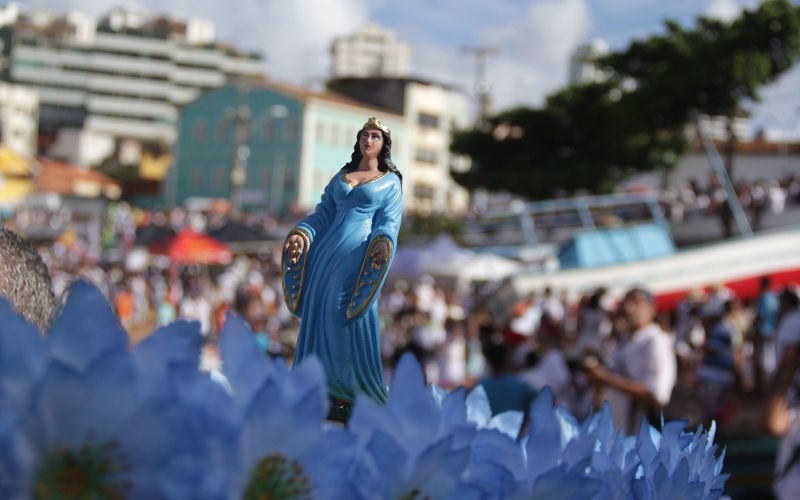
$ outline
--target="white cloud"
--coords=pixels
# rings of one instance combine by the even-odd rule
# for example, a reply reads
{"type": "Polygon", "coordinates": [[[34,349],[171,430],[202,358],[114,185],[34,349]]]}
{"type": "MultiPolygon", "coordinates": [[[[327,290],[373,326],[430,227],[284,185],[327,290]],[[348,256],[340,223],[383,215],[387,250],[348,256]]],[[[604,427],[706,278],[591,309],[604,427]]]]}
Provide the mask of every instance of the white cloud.
{"type": "MultiPolygon", "coordinates": [[[[590,23],[588,6],[586,0],[545,0],[533,3],[510,22],[480,31],[474,35],[478,41],[472,47],[481,46],[497,50],[485,59],[485,77],[490,86],[491,110],[497,111],[518,105],[536,106],[542,103],[544,97],[567,83],[569,58],[575,48],[587,39],[590,23]]],[[[477,61],[474,55],[463,51],[458,47],[416,43],[414,47],[414,70],[416,75],[439,82],[456,85],[472,98],[476,95],[477,61]]]]}
{"type": "MultiPolygon", "coordinates": [[[[308,84],[326,77],[329,71],[329,45],[334,37],[354,31],[369,19],[369,3],[365,0],[308,0],[287,2],[278,0],[238,0],[234,2],[183,0],[140,0],[137,5],[154,13],[164,12],[183,18],[198,18],[212,21],[215,25],[218,39],[235,43],[240,48],[259,51],[266,56],[269,75],[277,79],[298,84],[308,84]]],[[[58,11],[79,10],[95,17],[107,13],[113,4],[95,0],[33,0],[24,4],[58,11]]]]}
{"type": "MultiPolygon", "coordinates": [[[[638,33],[644,36],[660,26],[660,17],[683,18],[702,13],[727,20],[745,8],[753,7],[757,0],[707,0],[703,2],[651,0],[564,0],[495,0],[489,5],[478,0],[443,0],[434,4],[427,0],[411,0],[401,3],[384,0],[239,0],[235,2],[215,0],[139,0],[134,4],[150,11],[168,13],[183,18],[193,17],[214,21],[218,39],[231,42],[244,49],[259,51],[265,55],[269,77],[301,85],[318,83],[329,74],[329,46],[335,36],[350,33],[371,19],[379,21],[413,46],[413,64],[416,75],[462,87],[470,95],[474,94],[476,63],[475,58],[459,52],[460,45],[484,45],[500,49],[486,61],[486,75],[491,87],[493,110],[498,111],[518,104],[540,105],[544,97],[566,84],[570,54],[591,36],[612,36],[621,28],[628,37],[638,33]],[[610,26],[611,18],[625,22],[610,26]]],[[[796,90],[800,85],[800,70],[796,69],[764,91],[764,104],[753,105],[756,122],[766,122],[767,114],[782,124],[797,119],[798,98],[796,90]]],[[[78,10],[94,17],[104,14],[114,5],[125,5],[99,0],[26,0],[22,5],[62,12],[78,10]]]]}
{"type": "Polygon", "coordinates": [[[762,102],[750,106],[752,112],[754,128],[766,127],[772,129],[778,129],[789,132],[794,140],[800,140],[800,101],[797,90],[800,86],[800,65],[795,65],[792,69],[786,72],[776,81],[762,89],[762,102]]]}
{"type": "Polygon", "coordinates": [[[367,22],[369,13],[365,2],[361,0],[311,0],[286,2],[277,0],[272,0],[263,3],[258,0],[248,0],[254,15],[260,15],[265,20],[261,29],[253,28],[244,41],[253,43],[267,54],[270,74],[278,78],[284,78],[299,84],[308,83],[309,79],[318,81],[329,76],[329,58],[328,51],[332,39],[341,35],[351,33],[367,22]]]}
{"type": "Polygon", "coordinates": [[[738,17],[741,12],[742,8],[736,0],[711,0],[706,8],[704,13],[706,16],[724,21],[729,22],[738,17]]]}
{"type": "Polygon", "coordinates": [[[496,107],[501,108],[522,103],[539,105],[544,97],[567,83],[569,60],[576,47],[587,40],[591,22],[587,0],[545,0],[531,5],[527,12],[514,22],[500,29],[492,30],[484,35],[486,45],[499,47],[501,51],[495,64],[490,68],[489,79],[494,89],[496,107]]]}

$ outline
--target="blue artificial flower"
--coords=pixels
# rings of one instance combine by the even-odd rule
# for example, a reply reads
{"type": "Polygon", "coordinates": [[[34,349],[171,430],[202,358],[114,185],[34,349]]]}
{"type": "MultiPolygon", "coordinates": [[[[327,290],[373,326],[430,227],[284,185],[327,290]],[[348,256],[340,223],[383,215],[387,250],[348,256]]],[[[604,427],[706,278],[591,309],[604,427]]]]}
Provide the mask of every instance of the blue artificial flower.
{"type": "Polygon", "coordinates": [[[430,386],[437,404],[441,409],[443,420],[442,424],[446,433],[468,434],[469,440],[480,429],[494,429],[516,440],[524,419],[524,413],[517,411],[506,411],[493,416],[487,395],[483,386],[478,385],[467,394],[464,388],[457,388],[448,392],[435,385],[430,386]]]}
{"type": "Polygon", "coordinates": [[[125,333],[103,295],[86,281],[72,284],[62,310],[45,338],[0,298],[0,498],[114,497],[215,499],[276,497],[283,498],[588,498],[599,500],[642,498],[716,499],[722,494],[727,475],[721,473],[724,456],[713,443],[715,428],[686,433],[684,421],[663,423],[660,431],[644,422],[637,436],[626,436],[615,428],[608,404],[580,424],[565,408],[554,408],[550,389],[544,389],[531,405],[525,436],[517,437],[524,415],[512,411],[492,417],[484,389],[446,391],[425,384],[422,370],[411,354],[403,357],[395,370],[388,402],[382,406],[367,397],[359,397],[346,429],[326,422],[328,399],[322,366],[313,357],[292,368],[263,354],[248,326],[236,315],[228,315],[220,341],[225,386],[198,368],[202,341],[197,322],[178,321],[158,330],[131,350],[125,333]]]}
{"type": "Polygon", "coordinates": [[[580,439],[581,428],[573,416],[561,406],[554,408],[551,389],[545,387],[531,405],[528,432],[524,440],[524,446],[528,472],[527,481],[533,498],[591,498],[600,493],[602,482],[587,474],[594,448],[586,445],[588,439],[580,439]]]}
{"type": "Polygon", "coordinates": [[[576,463],[587,457],[591,457],[590,467],[587,471],[587,475],[602,481],[600,494],[597,499],[615,499],[622,500],[630,498],[632,485],[639,463],[639,458],[636,452],[634,437],[626,437],[620,430],[615,429],[612,413],[608,403],[604,403],[601,409],[585,420],[581,426],[579,433],[569,447],[567,453],[569,462],[576,463]]]}
{"type": "Polygon", "coordinates": [[[136,345],[134,352],[139,378],[140,391],[150,401],[165,403],[176,402],[180,411],[176,411],[165,421],[178,444],[173,452],[191,459],[185,459],[182,466],[188,468],[186,472],[194,474],[195,492],[185,492],[190,496],[208,498],[225,498],[230,487],[231,464],[230,457],[236,432],[236,423],[230,410],[232,399],[226,388],[214,379],[211,374],[198,370],[203,340],[199,322],[179,320],[158,329],[136,345]]]}
{"type": "Polygon", "coordinates": [[[459,499],[480,498],[495,496],[510,499],[525,494],[525,466],[521,446],[516,442],[524,417],[523,412],[513,411],[503,412],[493,417],[487,395],[483,387],[479,385],[466,394],[462,387],[449,392],[432,385],[435,398],[442,410],[443,422],[443,433],[454,437],[452,449],[469,449],[469,458],[468,463],[460,478],[454,497],[459,499]]]}
{"type": "Polygon", "coordinates": [[[22,420],[30,406],[36,384],[45,372],[47,347],[44,339],[33,325],[24,320],[4,298],[0,298],[0,498],[13,498],[21,489],[21,478],[26,470],[32,467],[34,456],[29,444],[18,431],[22,420]]]}
{"type": "Polygon", "coordinates": [[[686,421],[674,421],[663,424],[661,433],[644,421],[637,437],[637,447],[641,462],[641,467],[633,484],[634,495],[645,498],[677,498],[695,500],[719,498],[723,492],[724,484],[728,476],[721,474],[724,451],[718,459],[715,455],[717,445],[712,445],[715,428],[714,423],[709,433],[704,433],[701,427],[695,434],[685,432],[686,421]]]}
{"type": "Polygon", "coordinates": [[[523,452],[520,444],[506,434],[495,429],[481,429],[476,433],[470,447],[470,454],[469,463],[464,472],[454,498],[463,499],[503,498],[505,499],[528,498],[526,467],[523,452]]]}
{"type": "MultiPolygon", "coordinates": [[[[175,398],[151,396],[133,353],[129,349],[127,336],[102,293],[87,281],[78,280],[70,288],[63,306],[46,337],[46,350],[35,349],[45,369],[31,372],[30,391],[14,430],[31,451],[31,459],[11,464],[6,470],[17,468],[19,472],[9,496],[15,498],[113,497],[150,498],[219,498],[203,490],[202,476],[207,470],[205,433],[175,432],[186,423],[192,410],[175,398]]],[[[0,311],[3,336],[32,334],[9,321],[8,311],[0,311]]],[[[31,343],[26,341],[15,348],[20,357],[32,356],[31,343]]],[[[170,383],[164,378],[149,381],[151,386],[170,383]]]]}
{"type": "Polygon", "coordinates": [[[433,390],[425,384],[421,367],[412,355],[406,354],[400,360],[394,371],[388,402],[382,406],[367,397],[358,397],[348,425],[348,430],[357,436],[359,449],[365,454],[366,463],[360,484],[363,495],[381,498],[450,498],[454,494],[461,475],[469,460],[469,448],[444,425],[443,407],[438,404],[433,390]]]}
{"type": "Polygon", "coordinates": [[[232,388],[233,410],[238,429],[232,461],[235,468],[230,496],[234,498],[304,498],[337,499],[355,497],[354,476],[359,469],[354,437],[340,428],[323,424],[328,410],[327,392],[322,365],[312,357],[290,370],[281,359],[274,360],[263,353],[248,326],[236,315],[228,314],[220,339],[222,370],[232,388]]]}
{"type": "Polygon", "coordinates": [[[716,499],[720,497],[727,476],[721,474],[723,456],[715,457],[716,446],[712,444],[714,432],[706,433],[701,428],[695,433],[684,432],[686,422],[678,421],[663,424],[661,432],[644,422],[638,436],[625,436],[614,428],[610,407],[606,404],[580,425],[564,408],[553,408],[550,390],[545,390],[532,404],[529,432],[525,444],[531,496],[535,498],[592,498],[600,500],[624,500],[630,498],[716,499]]]}
{"type": "Polygon", "coordinates": [[[722,474],[725,452],[724,448],[717,458],[716,452],[718,447],[713,442],[716,430],[716,425],[713,421],[708,432],[704,431],[702,426],[694,433],[692,441],[683,451],[683,456],[687,459],[691,480],[700,482],[704,484],[704,492],[705,498],[718,498],[724,490],[724,485],[730,474],[722,474]]]}

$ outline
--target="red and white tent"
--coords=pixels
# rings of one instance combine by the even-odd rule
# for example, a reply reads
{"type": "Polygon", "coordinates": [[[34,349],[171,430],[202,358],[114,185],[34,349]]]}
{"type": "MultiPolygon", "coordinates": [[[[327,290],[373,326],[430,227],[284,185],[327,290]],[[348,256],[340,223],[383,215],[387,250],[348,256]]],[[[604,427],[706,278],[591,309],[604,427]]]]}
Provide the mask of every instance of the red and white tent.
{"type": "Polygon", "coordinates": [[[172,238],[158,243],[150,247],[151,253],[165,255],[174,263],[183,264],[229,264],[233,257],[233,253],[227,245],[205,234],[188,229],[183,229],[172,238]]]}

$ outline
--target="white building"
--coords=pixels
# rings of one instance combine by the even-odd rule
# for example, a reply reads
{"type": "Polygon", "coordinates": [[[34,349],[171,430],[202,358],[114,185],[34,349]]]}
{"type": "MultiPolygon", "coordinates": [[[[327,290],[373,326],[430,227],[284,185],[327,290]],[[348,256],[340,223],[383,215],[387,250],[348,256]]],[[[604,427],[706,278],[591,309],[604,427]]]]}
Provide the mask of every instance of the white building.
{"type": "Polygon", "coordinates": [[[385,108],[403,116],[407,124],[405,137],[392,138],[402,141],[409,152],[410,164],[398,166],[404,174],[405,190],[405,206],[408,210],[419,213],[452,213],[466,210],[469,200],[469,192],[453,181],[449,171],[463,166],[465,159],[450,153],[451,133],[456,129],[470,128],[470,105],[468,97],[461,91],[448,86],[413,78],[344,78],[330,81],[328,85],[331,89],[368,104],[385,108]]]}
{"type": "Polygon", "coordinates": [[[2,43],[3,80],[26,86],[38,93],[40,101],[39,141],[50,145],[46,153],[85,165],[96,165],[113,155],[119,160],[136,162],[143,146],[155,145],[157,149],[167,150],[175,139],[178,108],[196,98],[205,90],[219,87],[235,76],[264,76],[265,65],[261,55],[246,53],[214,41],[213,23],[195,19],[183,20],[164,15],[154,15],[134,8],[116,8],[96,22],[78,13],[62,15],[43,11],[21,10],[12,4],[0,12],[2,43]],[[128,158],[118,158],[123,151],[128,158]]]}
{"type": "Polygon", "coordinates": [[[333,42],[330,50],[332,62],[331,74],[333,78],[348,77],[403,77],[408,76],[410,71],[412,50],[410,44],[399,41],[394,32],[387,30],[376,24],[370,23],[353,34],[336,38],[333,42]]]}
{"type": "Polygon", "coordinates": [[[37,148],[37,129],[39,110],[39,102],[38,95],[33,91],[25,87],[0,83],[0,139],[5,147],[24,157],[35,157],[37,148]]]}

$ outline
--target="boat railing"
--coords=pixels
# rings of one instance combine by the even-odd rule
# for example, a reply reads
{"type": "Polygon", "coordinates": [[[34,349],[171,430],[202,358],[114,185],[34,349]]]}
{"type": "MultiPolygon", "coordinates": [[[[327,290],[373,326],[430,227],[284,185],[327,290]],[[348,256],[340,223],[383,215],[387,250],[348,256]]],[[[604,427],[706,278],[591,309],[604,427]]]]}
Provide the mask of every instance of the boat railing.
{"type": "Polygon", "coordinates": [[[512,201],[504,206],[489,209],[467,224],[461,236],[462,243],[468,246],[505,245],[522,245],[532,247],[544,244],[558,244],[566,240],[577,231],[637,223],[652,222],[668,225],[662,207],[656,194],[648,193],[625,193],[621,194],[584,196],[533,202],[512,201]]]}

